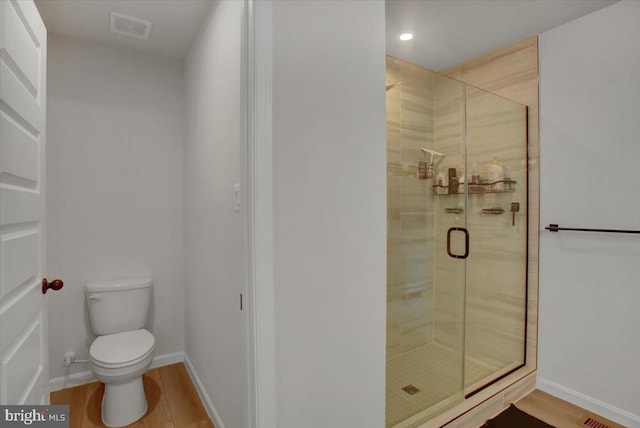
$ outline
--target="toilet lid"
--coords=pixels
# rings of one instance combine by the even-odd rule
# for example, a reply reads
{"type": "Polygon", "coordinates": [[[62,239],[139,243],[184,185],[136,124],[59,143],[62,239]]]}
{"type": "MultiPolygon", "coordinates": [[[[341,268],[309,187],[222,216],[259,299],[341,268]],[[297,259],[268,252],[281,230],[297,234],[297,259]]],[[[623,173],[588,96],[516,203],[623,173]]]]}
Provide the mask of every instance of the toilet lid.
{"type": "Polygon", "coordinates": [[[153,350],[155,342],[155,338],[151,333],[144,329],[143,329],[101,336],[95,339],[90,348],[89,353],[91,358],[95,361],[106,364],[121,364],[133,361],[143,357],[153,350]]]}

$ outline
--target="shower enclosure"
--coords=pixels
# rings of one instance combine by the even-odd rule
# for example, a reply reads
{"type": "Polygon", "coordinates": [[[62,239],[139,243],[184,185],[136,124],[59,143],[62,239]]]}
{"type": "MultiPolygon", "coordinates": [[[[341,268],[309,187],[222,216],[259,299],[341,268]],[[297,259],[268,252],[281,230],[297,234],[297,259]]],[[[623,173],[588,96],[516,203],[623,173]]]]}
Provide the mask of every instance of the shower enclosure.
{"type": "Polygon", "coordinates": [[[395,58],[387,57],[387,194],[388,224],[386,427],[408,427],[439,414],[525,364],[527,279],[527,110],[525,106],[395,58]]]}

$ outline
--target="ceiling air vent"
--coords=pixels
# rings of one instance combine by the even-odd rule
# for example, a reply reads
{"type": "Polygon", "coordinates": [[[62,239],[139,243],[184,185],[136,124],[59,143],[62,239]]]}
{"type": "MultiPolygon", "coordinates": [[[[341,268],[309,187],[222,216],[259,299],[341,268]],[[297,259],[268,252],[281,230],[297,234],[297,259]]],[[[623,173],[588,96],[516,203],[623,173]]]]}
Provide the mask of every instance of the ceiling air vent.
{"type": "Polygon", "coordinates": [[[110,13],[110,30],[112,32],[141,39],[148,39],[152,23],[151,22],[128,16],[113,12],[110,13]]]}

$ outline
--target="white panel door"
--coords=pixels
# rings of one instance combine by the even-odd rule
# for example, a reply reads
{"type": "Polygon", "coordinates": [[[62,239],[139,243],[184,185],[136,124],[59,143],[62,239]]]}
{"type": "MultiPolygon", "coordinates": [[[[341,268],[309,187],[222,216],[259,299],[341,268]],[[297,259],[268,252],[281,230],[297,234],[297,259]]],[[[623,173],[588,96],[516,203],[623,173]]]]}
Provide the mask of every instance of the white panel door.
{"type": "Polygon", "coordinates": [[[45,223],[44,190],[46,69],[46,29],[32,0],[0,0],[0,404],[49,404],[48,379],[48,356],[46,303],[42,288],[44,257],[44,229],[45,223]]]}

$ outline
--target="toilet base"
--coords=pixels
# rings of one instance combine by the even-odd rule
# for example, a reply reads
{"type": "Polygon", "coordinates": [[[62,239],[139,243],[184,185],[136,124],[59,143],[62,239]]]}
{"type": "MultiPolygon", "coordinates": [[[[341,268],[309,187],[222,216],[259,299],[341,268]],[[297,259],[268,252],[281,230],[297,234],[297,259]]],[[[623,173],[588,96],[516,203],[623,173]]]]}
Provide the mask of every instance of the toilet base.
{"type": "Polygon", "coordinates": [[[120,383],[105,383],[105,390],[102,402],[102,419],[104,424],[110,427],[120,427],[128,425],[134,422],[144,416],[147,410],[147,403],[141,375],[129,381],[120,383]]]}

